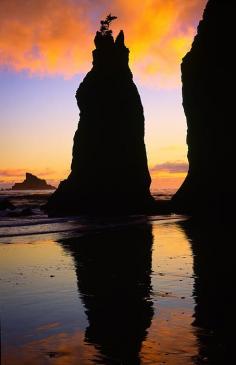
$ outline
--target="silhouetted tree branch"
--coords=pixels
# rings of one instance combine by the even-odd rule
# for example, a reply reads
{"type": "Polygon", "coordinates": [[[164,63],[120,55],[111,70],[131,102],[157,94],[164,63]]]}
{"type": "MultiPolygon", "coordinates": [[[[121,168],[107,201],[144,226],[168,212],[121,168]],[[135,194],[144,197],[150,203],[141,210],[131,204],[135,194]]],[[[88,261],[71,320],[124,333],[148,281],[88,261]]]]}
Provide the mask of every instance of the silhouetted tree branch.
{"type": "Polygon", "coordinates": [[[101,20],[101,24],[100,31],[102,34],[104,36],[112,33],[113,32],[109,29],[110,23],[114,20],[118,18],[116,16],[112,16],[110,13],[106,18],[105,20],[101,20]]]}

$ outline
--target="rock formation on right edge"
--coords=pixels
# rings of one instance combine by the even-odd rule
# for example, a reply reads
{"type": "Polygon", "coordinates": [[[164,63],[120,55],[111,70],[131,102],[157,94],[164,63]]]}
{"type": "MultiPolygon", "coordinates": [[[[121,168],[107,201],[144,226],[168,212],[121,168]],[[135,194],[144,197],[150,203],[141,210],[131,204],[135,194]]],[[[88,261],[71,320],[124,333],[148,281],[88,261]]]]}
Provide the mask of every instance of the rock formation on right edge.
{"type": "Polygon", "coordinates": [[[235,137],[233,128],[235,111],[234,91],[235,61],[234,55],[235,34],[233,2],[214,0],[209,0],[203,15],[203,19],[198,26],[198,32],[195,38],[190,51],[184,58],[181,66],[182,72],[183,94],[183,105],[187,121],[187,136],[189,169],[188,174],[184,182],[172,199],[173,207],[176,212],[187,213],[193,215],[202,215],[226,218],[233,209],[235,198],[232,190],[233,182],[232,173],[234,166],[234,143],[235,137]]]}

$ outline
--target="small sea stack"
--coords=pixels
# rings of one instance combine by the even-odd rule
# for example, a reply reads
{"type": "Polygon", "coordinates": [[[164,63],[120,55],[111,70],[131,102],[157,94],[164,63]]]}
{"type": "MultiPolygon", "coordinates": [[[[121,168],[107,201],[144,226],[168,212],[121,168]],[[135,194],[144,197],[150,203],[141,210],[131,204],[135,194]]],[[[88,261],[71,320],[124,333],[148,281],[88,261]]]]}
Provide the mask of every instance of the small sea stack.
{"type": "Polygon", "coordinates": [[[109,15],[102,23],[101,28],[96,34],[94,41],[96,48],[93,52],[93,66],[80,85],[76,93],[76,98],[80,113],[80,120],[74,137],[73,154],[70,174],[67,179],[61,182],[57,190],[50,197],[46,207],[48,214],[54,216],[86,214],[105,214],[142,213],[148,210],[154,201],[149,190],[151,179],[148,169],[144,137],[144,114],[140,97],[129,67],[129,50],[124,44],[124,31],[120,31],[115,41],[109,28],[110,22],[115,18],[109,15]]]}
{"type": "Polygon", "coordinates": [[[26,176],[24,181],[21,183],[16,183],[12,186],[12,190],[52,190],[56,189],[55,187],[49,184],[47,184],[46,180],[38,178],[38,177],[30,173],[26,172],[26,176]]]}
{"type": "Polygon", "coordinates": [[[198,27],[198,31],[190,51],[184,58],[182,64],[183,105],[187,121],[187,135],[189,170],[186,178],[183,184],[174,196],[172,200],[173,207],[176,212],[186,213],[197,216],[204,216],[223,219],[228,219],[230,213],[235,205],[235,195],[232,189],[232,174],[235,158],[234,142],[235,138],[234,126],[235,104],[232,84],[235,73],[235,63],[233,55],[233,46],[235,39],[235,32],[233,2],[210,0],[207,4],[202,20],[198,27]]]}

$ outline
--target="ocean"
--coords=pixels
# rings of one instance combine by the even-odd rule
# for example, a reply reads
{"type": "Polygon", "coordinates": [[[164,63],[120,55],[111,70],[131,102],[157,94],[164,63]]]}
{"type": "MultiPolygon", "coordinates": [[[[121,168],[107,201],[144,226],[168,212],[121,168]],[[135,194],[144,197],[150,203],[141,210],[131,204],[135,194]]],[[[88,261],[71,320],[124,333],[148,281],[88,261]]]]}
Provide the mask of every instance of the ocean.
{"type": "MultiPolygon", "coordinates": [[[[70,231],[81,229],[82,230],[87,229],[92,230],[99,223],[91,222],[91,223],[83,217],[48,218],[47,214],[45,214],[41,208],[47,201],[48,196],[52,194],[52,190],[46,191],[29,190],[19,191],[4,190],[6,191],[0,191],[0,200],[7,199],[13,204],[16,209],[12,210],[9,209],[0,211],[0,237],[6,237],[30,234],[41,234],[57,232],[70,231]],[[27,212],[22,214],[22,211],[26,211],[27,212]]],[[[152,192],[155,199],[169,200],[173,194],[174,190],[172,189],[164,189],[157,192],[152,192]]]]}

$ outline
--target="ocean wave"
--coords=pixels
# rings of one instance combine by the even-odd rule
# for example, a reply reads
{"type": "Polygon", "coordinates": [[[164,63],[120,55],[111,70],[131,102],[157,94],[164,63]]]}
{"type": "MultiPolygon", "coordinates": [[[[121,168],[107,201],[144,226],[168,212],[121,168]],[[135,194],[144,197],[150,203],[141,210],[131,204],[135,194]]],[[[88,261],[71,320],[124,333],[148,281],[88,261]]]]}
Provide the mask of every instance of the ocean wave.
{"type": "MultiPolygon", "coordinates": [[[[178,218],[177,216],[173,215],[168,216],[164,215],[149,217],[139,215],[122,217],[93,217],[95,218],[81,216],[71,217],[49,218],[41,209],[42,206],[46,201],[50,192],[46,191],[0,191],[0,198],[8,198],[15,208],[13,211],[9,210],[0,211],[0,237],[8,237],[28,235],[42,234],[62,232],[73,231],[81,232],[105,229],[111,229],[130,224],[139,224],[147,220],[151,221],[154,220],[159,221],[172,220],[178,218]],[[29,207],[32,215],[24,216],[21,211],[29,207]]],[[[164,189],[163,191],[153,192],[154,197],[164,200],[170,199],[173,193],[172,189],[164,189]]]]}
{"type": "Polygon", "coordinates": [[[68,232],[73,232],[80,233],[100,231],[102,230],[117,229],[124,226],[150,223],[156,221],[169,223],[183,218],[182,216],[172,215],[160,215],[152,216],[138,215],[136,216],[132,216],[112,218],[106,217],[96,217],[92,218],[82,217],[74,217],[52,218],[34,219],[6,220],[1,222],[0,229],[0,238],[7,237],[41,234],[68,232]]]}

